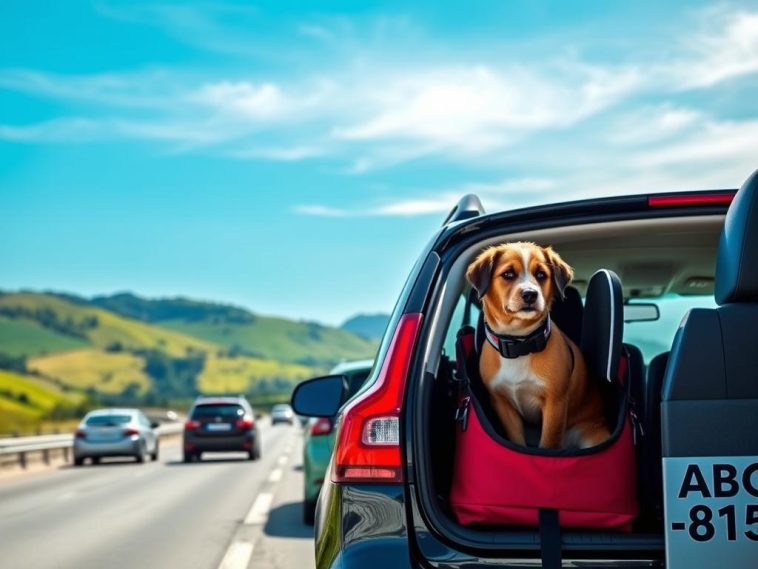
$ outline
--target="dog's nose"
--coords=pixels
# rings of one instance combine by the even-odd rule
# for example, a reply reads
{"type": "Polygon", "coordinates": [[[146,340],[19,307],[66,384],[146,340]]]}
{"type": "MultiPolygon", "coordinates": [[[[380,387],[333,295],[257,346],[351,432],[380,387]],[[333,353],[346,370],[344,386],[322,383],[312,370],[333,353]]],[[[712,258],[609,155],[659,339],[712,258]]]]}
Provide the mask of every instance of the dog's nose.
{"type": "Polygon", "coordinates": [[[538,295],[537,291],[529,289],[522,291],[521,295],[524,302],[530,304],[534,303],[537,299],[538,295]]]}

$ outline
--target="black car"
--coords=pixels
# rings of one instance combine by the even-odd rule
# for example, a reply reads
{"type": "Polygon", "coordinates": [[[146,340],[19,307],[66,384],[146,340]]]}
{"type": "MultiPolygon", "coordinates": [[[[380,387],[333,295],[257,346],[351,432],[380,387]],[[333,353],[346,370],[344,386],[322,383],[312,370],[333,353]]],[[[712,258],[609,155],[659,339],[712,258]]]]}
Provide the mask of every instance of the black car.
{"type": "Polygon", "coordinates": [[[758,561],[758,508],[754,503],[758,489],[758,392],[755,324],[758,316],[758,172],[735,194],[734,190],[643,195],[594,199],[486,214],[476,196],[466,196],[456,206],[418,259],[398,300],[371,375],[361,390],[346,403],[344,377],[329,376],[302,383],[291,398],[296,412],[307,416],[338,416],[335,449],[319,497],[316,515],[316,563],[318,568],[485,567],[755,567],[758,561]],[[478,324],[480,308],[464,277],[467,266],[485,247],[508,241],[529,241],[552,246],[574,267],[579,313],[565,325],[581,326],[581,303],[591,276],[599,269],[609,269],[621,278],[624,304],[623,349],[635,413],[636,491],[640,515],[626,532],[559,528],[559,557],[543,558],[540,527],[459,524],[451,513],[450,494],[457,428],[461,418],[451,397],[456,379],[456,340],[460,329],[478,324]],[[637,308],[649,314],[640,322],[632,315],[637,308]]]}
{"type": "Polygon", "coordinates": [[[200,459],[203,452],[222,452],[239,451],[246,452],[252,461],[261,457],[261,442],[255,415],[250,405],[245,398],[241,397],[200,397],[194,402],[184,426],[183,443],[183,453],[184,463],[200,459]]]}

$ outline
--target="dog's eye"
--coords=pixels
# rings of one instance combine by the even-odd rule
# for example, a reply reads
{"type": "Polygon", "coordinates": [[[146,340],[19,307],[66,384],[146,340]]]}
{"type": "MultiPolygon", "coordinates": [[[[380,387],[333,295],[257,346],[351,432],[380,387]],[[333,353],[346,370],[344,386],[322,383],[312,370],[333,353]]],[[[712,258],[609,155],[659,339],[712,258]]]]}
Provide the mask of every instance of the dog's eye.
{"type": "Polygon", "coordinates": [[[542,270],[537,270],[535,274],[535,278],[540,281],[544,280],[548,277],[547,276],[546,272],[542,270]]]}
{"type": "Polygon", "coordinates": [[[511,280],[515,278],[517,274],[511,269],[509,269],[504,272],[503,272],[501,276],[505,279],[507,280],[511,280]]]}

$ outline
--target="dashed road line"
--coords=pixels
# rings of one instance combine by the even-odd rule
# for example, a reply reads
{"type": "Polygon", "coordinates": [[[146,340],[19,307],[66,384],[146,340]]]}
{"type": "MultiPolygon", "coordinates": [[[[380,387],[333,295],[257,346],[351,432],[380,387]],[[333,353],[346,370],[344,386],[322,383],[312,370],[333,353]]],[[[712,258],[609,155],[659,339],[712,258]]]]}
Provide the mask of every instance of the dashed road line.
{"type": "Polygon", "coordinates": [[[245,541],[238,541],[232,543],[227,550],[219,566],[219,569],[246,569],[248,566],[253,553],[254,546],[253,543],[245,541]]]}
{"type": "Polygon", "coordinates": [[[278,457],[263,486],[263,491],[258,494],[242,523],[238,528],[226,553],[218,569],[247,569],[252,558],[255,543],[259,539],[264,526],[267,522],[274,498],[278,483],[282,480],[284,473],[284,466],[289,462],[293,449],[291,441],[284,446],[285,452],[278,457]]]}
{"type": "Polygon", "coordinates": [[[257,525],[265,523],[273,500],[273,493],[265,492],[258,495],[244,521],[245,525],[257,525]]]}
{"type": "Polygon", "coordinates": [[[282,478],[283,474],[283,470],[280,468],[275,468],[277,469],[272,470],[270,474],[269,473],[268,481],[272,483],[279,482],[282,478]]]}

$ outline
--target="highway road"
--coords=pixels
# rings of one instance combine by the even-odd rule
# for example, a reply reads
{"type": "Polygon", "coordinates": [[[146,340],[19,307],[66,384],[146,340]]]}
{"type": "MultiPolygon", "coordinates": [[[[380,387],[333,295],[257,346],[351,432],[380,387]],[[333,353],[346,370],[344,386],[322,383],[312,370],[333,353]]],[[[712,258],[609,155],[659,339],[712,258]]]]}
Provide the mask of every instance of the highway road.
{"type": "Polygon", "coordinates": [[[298,427],[261,425],[263,454],[259,461],[245,461],[245,455],[229,454],[210,455],[201,463],[182,464],[180,438],[164,441],[159,462],[139,464],[115,458],[98,466],[68,467],[0,480],[0,569],[130,568],[267,569],[307,569],[313,567],[312,527],[302,525],[300,503],[302,492],[301,452],[302,438],[298,427]]]}

